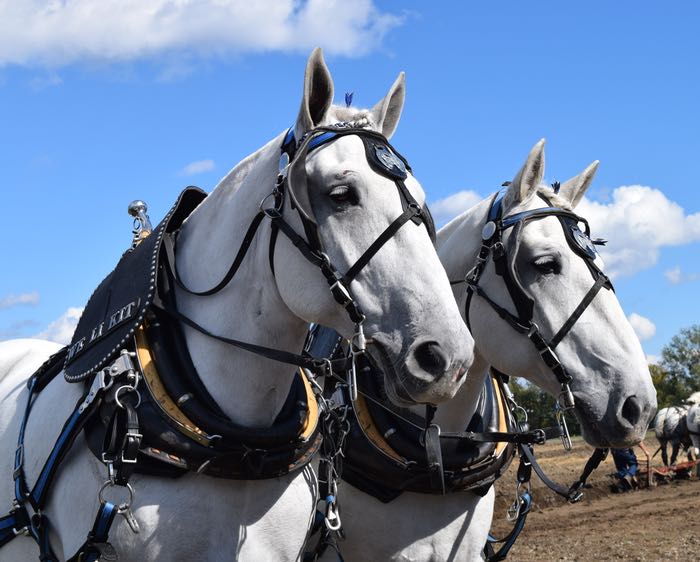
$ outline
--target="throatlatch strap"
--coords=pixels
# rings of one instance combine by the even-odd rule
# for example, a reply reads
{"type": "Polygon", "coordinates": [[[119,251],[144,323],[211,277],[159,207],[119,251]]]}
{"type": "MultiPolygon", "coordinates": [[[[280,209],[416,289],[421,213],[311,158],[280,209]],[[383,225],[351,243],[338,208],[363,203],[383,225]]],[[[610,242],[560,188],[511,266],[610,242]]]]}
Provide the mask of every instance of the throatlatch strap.
{"type": "Polygon", "coordinates": [[[202,291],[195,291],[190,289],[182,282],[177,270],[176,262],[174,258],[175,252],[175,242],[171,236],[164,236],[163,243],[166,251],[168,262],[171,266],[174,278],[179,287],[190,294],[198,296],[208,296],[216,293],[223,289],[234,277],[244,258],[254,238],[258,228],[266,214],[260,211],[254,218],[247,231],[237,254],[229,269],[222,280],[214,287],[208,290],[202,291]]]}

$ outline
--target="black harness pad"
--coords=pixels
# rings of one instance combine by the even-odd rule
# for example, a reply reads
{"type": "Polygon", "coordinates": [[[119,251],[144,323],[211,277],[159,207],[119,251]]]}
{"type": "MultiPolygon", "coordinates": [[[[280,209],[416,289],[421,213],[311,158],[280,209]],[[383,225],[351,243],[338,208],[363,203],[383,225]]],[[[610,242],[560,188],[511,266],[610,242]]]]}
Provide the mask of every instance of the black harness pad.
{"type": "Polygon", "coordinates": [[[116,357],[136,330],[143,322],[146,312],[152,303],[156,293],[158,265],[164,234],[174,231],[206,197],[206,193],[195,187],[188,187],[180,195],[177,201],[154,231],[135,248],[125,252],[116,267],[100,284],[90,298],[83,312],[66,355],[64,378],[69,382],[83,381],[107,365],[116,357]]]}

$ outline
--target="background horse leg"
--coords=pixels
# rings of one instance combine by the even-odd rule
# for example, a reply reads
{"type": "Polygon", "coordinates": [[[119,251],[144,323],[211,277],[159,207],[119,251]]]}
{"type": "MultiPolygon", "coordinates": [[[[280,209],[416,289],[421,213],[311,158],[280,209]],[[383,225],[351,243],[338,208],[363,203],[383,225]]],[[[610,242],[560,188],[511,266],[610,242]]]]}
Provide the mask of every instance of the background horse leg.
{"type": "Polygon", "coordinates": [[[673,443],[672,450],[671,461],[670,459],[671,465],[675,465],[676,463],[677,458],[680,446],[679,442],[675,443],[673,443]]]}
{"type": "Polygon", "coordinates": [[[661,441],[660,444],[661,453],[663,464],[664,466],[668,466],[668,459],[666,447],[667,446],[667,442],[665,441],[661,441]]]}

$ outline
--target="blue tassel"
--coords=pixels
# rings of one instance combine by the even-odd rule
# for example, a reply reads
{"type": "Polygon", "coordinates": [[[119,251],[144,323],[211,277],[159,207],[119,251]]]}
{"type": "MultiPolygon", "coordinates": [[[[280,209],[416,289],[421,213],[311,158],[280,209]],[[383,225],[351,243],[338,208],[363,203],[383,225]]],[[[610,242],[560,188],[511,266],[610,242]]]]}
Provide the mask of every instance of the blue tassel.
{"type": "Polygon", "coordinates": [[[352,103],[354,92],[346,92],[345,95],[345,101],[346,107],[350,107],[352,104],[352,103]]]}

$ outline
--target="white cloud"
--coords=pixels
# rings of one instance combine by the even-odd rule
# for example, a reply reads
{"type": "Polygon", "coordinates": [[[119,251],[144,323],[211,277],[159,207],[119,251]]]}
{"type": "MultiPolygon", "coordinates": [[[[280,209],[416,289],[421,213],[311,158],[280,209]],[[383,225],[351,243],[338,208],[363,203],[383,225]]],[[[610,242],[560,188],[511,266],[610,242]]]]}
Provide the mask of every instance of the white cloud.
{"type": "Polygon", "coordinates": [[[214,169],[215,165],[214,161],[210,159],[195,161],[188,164],[182,169],[181,174],[188,176],[193,175],[212,170],[214,169]]]}
{"type": "Polygon", "coordinates": [[[439,226],[447,222],[475,205],[484,198],[472,190],[462,190],[442,199],[429,203],[429,207],[437,226],[439,226]]]}
{"type": "Polygon", "coordinates": [[[4,297],[0,298],[0,310],[6,309],[22,305],[36,305],[39,301],[39,293],[35,291],[16,295],[11,294],[4,297]]]}
{"type": "Polygon", "coordinates": [[[618,187],[613,191],[611,201],[605,203],[595,202],[584,198],[576,211],[590,221],[593,237],[602,237],[609,240],[607,246],[599,247],[602,256],[606,264],[606,273],[613,277],[627,276],[656,265],[661,247],[683,245],[700,240],[700,212],[688,215],[681,206],[667,198],[660,190],[640,185],[618,187]]]}
{"type": "Polygon", "coordinates": [[[642,341],[650,339],[656,334],[656,325],[649,319],[636,313],[632,313],[627,317],[632,327],[638,338],[642,341]]]}
{"type": "Polygon", "coordinates": [[[679,265],[673,268],[664,272],[664,276],[670,284],[680,284],[686,282],[694,281],[700,279],[700,274],[696,273],[683,273],[679,265]]]}
{"type": "Polygon", "coordinates": [[[203,56],[220,56],[233,53],[279,51],[307,52],[315,46],[321,46],[329,53],[350,56],[363,55],[378,46],[387,32],[402,23],[402,17],[381,11],[372,0],[57,0],[0,0],[0,65],[13,64],[56,67],[83,61],[104,62],[126,61],[172,53],[185,53],[203,56]]]}
{"type": "Polygon", "coordinates": [[[47,329],[32,337],[56,342],[62,344],[69,344],[81,315],[83,311],[83,307],[71,307],[60,317],[48,325],[47,329]]]}
{"type": "Polygon", "coordinates": [[[665,277],[671,284],[678,284],[682,282],[682,277],[681,268],[678,266],[674,268],[663,273],[665,277]]]}

